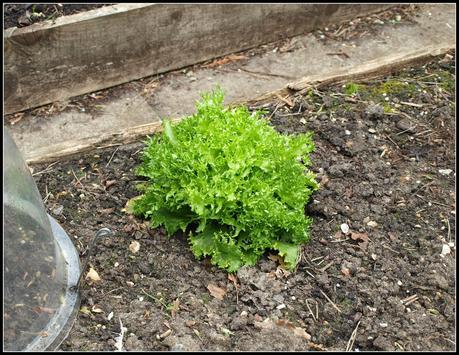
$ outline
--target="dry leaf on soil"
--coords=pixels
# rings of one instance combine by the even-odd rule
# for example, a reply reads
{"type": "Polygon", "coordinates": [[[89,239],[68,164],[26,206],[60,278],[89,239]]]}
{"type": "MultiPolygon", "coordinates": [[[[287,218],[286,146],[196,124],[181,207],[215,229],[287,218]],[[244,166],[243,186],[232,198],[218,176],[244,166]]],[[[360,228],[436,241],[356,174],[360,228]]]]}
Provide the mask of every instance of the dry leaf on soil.
{"type": "Polygon", "coordinates": [[[243,55],[238,55],[232,54],[230,55],[225,57],[221,59],[214,60],[214,61],[206,65],[203,65],[204,68],[212,68],[229,63],[235,61],[243,59],[247,59],[247,57],[243,55]]]}
{"type": "Polygon", "coordinates": [[[9,123],[12,125],[16,124],[18,122],[23,118],[24,114],[25,113],[17,113],[15,114],[14,114],[13,118],[9,120],[9,123]]]}
{"type": "Polygon", "coordinates": [[[140,248],[140,243],[136,241],[132,241],[129,246],[129,250],[134,254],[138,252],[140,248]]]}
{"type": "Polygon", "coordinates": [[[211,283],[207,286],[207,288],[212,296],[222,301],[227,291],[226,290],[215,285],[211,283]]]}
{"type": "Polygon", "coordinates": [[[287,320],[282,319],[275,321],[272,320],[268,318],[261,322],[255,321],[254,324],[255,327],[261,329],[269,330],[273,330],[277,327],[282,327],[287,329],[293,332],[294,335],[302,338],[309,341],[311,337],[303,328],[299,327],[295,327],[293,323],[287,320]]]}
{"type": "Polygon", "coordinates": [[[341,270],[341,274],[342,272],[343,276],[348,277],[350,276],[350,269],[345,267],[342,267],[341,270]]]}
{"type": "Polygon", "coordinates": [[[228,278],[234,285],[237,290],[240,286],[238,283],[238,280],[236,275],[234,274],[228,274],[228,278]]]}
{"type": "Polygon", "coordinates": [[[359,245],[360,246],[362,250],[366,250],[368,245],[368,234],[366,233],[359,233],[351,232],[351,239],[354,240],[358,241],[359,245]]]}
{"type": "Polygon", "coordinates": [[[174,318],[176,314],[180,309],[180,302],[178,298],[176,300],[172,302],[171,313],[172,318],[174,318]]]}
{"type": "Polygon", "coordinates": [[[97,307],[98,306],[93,306],[91,310],[93,313],[103,313],[103,310],[102,309],[97,307]]]}
{"type": "Polygon", "coordinates": [[[90,278],[89,279],[94,282],[100,281],[101,279],[96,271],[92,268],[91,267],[86,276],[86,279],[90,278]]]}

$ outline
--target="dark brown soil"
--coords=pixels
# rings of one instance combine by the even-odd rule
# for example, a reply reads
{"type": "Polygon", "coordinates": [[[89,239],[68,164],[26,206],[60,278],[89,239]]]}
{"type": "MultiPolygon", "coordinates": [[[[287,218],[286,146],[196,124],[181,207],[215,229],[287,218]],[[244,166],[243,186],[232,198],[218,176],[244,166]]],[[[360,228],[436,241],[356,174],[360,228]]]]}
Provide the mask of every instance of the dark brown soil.
{"type": "Polygon", "coordinates": [[[47,20],[54,20],[59,17],[79,13],[114,4],[33,4],[27,4],[10,4],[4,5],[4,26],[3,24],[4,29],[12,27],[25,27],[35,23],[47,20]]]}
{"type": "Polygon", "coordinates": [[[455,57],[451,56],[423,67],[405,70],[395,76],[365,83],[314,90],[294,98],[294,107],[288,108],[273,104],[265,108],[274,127],[285,135],[313,130],[316,150],[311,159],[322,186],[306,210],[314,219],[311,242],[304,247],[297,271],[289,273],[282,269],[276,256],[267,254],[256,266],[240,269],[235,278],[209,264],[208,260],[195,260],[184,235],[168,238],[162,229],[150,230],[143,221],[126,214],[124,208],[127,201],[138,194],[133,169],[138,163],[143,144],[112,147],[51,165],[36,165],[34,177],[50,212],[70,235],[83,258],[87,256],[87,247],[98,228],[109,227],[115,234],[99,241],[89,265],[100,274],[101,282],[86,280],[81,289],[81,310],[73,328],[59,349],[66,351],[114,351],[121,326],[125,327],[122,343],[125,350],[184,350],[193,351],[230,350],[322,350],[451,351],[455,349],[455,109],[455,57]],[[135,254],[129,249],[134,240],[141,245],[135,254]],[[343,223],[349,227],[349,232],[342,233],[343,223]]]}
{"type": "Polygon", "coordinates": [[[4,213],[5,220],[11,222],[4,225],[4,233],[10,237],[4,239],[4,263],[3,276],[5,281],[3,290],[5,299],[9,301],[4,303],[4,336],[3,341],[4,349],[8,351],[15,351],[24,349],[49,322],[53,314],[54,309],[42,305],[59,305],[59,297],[65,289],[50,289],[55,285],[54,278],[56,274],[56,269],[52,267],[54,256],[54,247],[52,239],[38,242],[36,236],[44,235],[43,227],[34,219],[24,215],[18,208],[7,207],[4,213]],[[25,259],[29,261],[25,264],[21,261],[25,259]],[[22,253],[17,253],[18,249],[22,253]],[[23,223],[14,223],[18,221],[23,223]]]}

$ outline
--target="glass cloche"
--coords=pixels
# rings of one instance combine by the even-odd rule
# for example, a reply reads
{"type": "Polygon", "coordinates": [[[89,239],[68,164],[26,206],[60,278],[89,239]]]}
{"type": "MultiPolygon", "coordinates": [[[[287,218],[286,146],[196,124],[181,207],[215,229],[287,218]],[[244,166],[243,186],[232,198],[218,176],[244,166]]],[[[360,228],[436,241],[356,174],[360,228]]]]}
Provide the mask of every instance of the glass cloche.
{"type": "Polygon", "coordinates": [[[79,305],[78,293],[72,286],[76,285],[80,274],[80,264],[77,251],[66,233],[55,220],[47,214],[41,197],[31,173],[12,138],[4,127],[3,142],[3,172],[4,176],[3,197],[3,323],[3,351],[36,351],[55,350],[66,336],[75,318],[79,305]]]}

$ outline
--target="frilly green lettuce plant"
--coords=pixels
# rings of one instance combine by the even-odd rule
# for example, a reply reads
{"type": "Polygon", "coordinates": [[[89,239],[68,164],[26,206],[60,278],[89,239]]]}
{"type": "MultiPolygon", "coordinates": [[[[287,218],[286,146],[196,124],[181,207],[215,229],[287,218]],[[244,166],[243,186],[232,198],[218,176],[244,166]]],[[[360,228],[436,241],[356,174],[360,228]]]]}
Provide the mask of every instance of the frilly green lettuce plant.
{"type": "Polygon", "coordinates": [[[311,195],[318,187],[314,174],[306,168],[310,165],[309,155],[314,148],[310,133],[288,136],[277,133],[262,117],[261,111],[252,113],[245,107],[228,108],[223,105],[223,92],[218,89],[202,96],[202,100],[197,103],[197,112],[175,125],[165,120],[163,133],[150,138],[143,153],[143,162],[135,172],[148,180],[138,188],[144,193],[133,200],[131,208],[134,214],[151,220],[152,227],[164,226],[170,236],[180,229],[185,232],[188,226],[191,249],[196,257],[210,256],[212,263],[230,272],[237,271],[242,265],[254,265],[266,250],[275,250],[282,256],[287,267],[294,268],[298,262],[299,246],[308,241],[311,219],[305,215],[305,207],[311,195]]]}

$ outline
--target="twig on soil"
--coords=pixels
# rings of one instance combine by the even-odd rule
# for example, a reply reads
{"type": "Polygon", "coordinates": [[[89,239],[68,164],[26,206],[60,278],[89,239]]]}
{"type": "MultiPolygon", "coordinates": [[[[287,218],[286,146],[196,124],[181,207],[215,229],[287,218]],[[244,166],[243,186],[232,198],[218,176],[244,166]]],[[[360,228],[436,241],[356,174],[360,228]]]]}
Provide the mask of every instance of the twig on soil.
{"type": "Polygon", "coordinates": [[[324,272],[330,267],[334,264],[334,261],[329,262],[326,266],[325,266],[321,269],[319,269],[319,271],[324,272]]]}
{"type": "Polygon", "coordinates": [[[122,289],[124,289],[124,287],[119,287],[117,288],[116,288],[107,292],[105,295],[107,295],[115,291],[122,289]]]}
{"type": "Polygon", "coordinates": [[[359,245],[356,245],[348,243],[344,243],[343,245],[354,248],[362,249],[363,248],[359,245]]]}
{"type": "Polygon", "coordinates": [[[48,192],[48,187],[46,184],[45,188],[45,192],[46,194],[44,199],[43,200],[44,205],[46,203],[48,199],[51,194],[52,193],[48,192]]]}
{"type": "Polygon", "coordinates": [[[321,256],[317,257],[313,259],[311,259],[311,262],[313,262],[317,260],[323,259],[324,257],[325,256],[321,256]]]}
{"type": "Polygon", "coordinates": [[[76,181],[75,185],[78,183],[81,187],[82,189],[83,187],[83,185],[80,180],[76,175],[73,169],[73,167],[71,170],[74,177],[75,177],[76,181]]]}
{"type": "Polygon", "coordinates": [[[331,56],[333,55],[342,56],[346,58],[350,58],[350,56],[346,53],[342,51],[338,51],[340,52],[336,52],[326,53],[326,55],[330,55],[331,56]]]}
{"type": "Polygon", "coordinates": [[[277,104],[274,110],[268,118],[268,122],[270,120],[277,111],[280,106],[280,104],[277,104]]]}
{"type": "Polygon", "coordinates": [[[387,139],[399,149],[400,149],[399,145],[394,141],[393,140],[390,136],[384,135],[382,136],[386,138],[387,138],[387,139]]]}
{"type": "Polygon", "coordinates": [[[408,106],[417,107],[419,108],[424,106],[425,105],[408,102],[405,102],[401,101],[400,104],[406,105],[408,106]]]}
{"type": "Polygon", "coordinates": [[[154,300],[155,302],[160,304],[166,309],[168,308],[166,304],[162,301],[159,299],[148,293],[142,288],[141,291],[148,297],[154,300]]]}
{"type": "Polygon", "coordinates": [[[296,79],[295,77],[279,74],[272,73],[266,72],[261,72],[249,70],[242,68],[237,69],[251,74],[253,74],[263,76],[278,77],[287,79],[292,80],[296,79]]]}
{"type": "Polygon", "coordinates": [[[413,194],[417,194],[418,192],[422,190],[426,187],[434,183],[436,181],[432,181],[430,182],[426,184],[425,184],[416,190],[413,194]]]}
{"type": "Polygon", "coordinates": [[[41,174],[48,173],[52,171],[52,169],[50,170],[51,167],[58,163],[58,161],[56,161],[50,164],[43,170],[32,174],[32,176],[36,176],[41,174]]]}
{"type": "Polygon", "coordinates": [[[282,97],[281,95],[277,94],[276,97],[283,102],[289,106],[289,107],[293,107],[294,105],[292,101],[290,100],[289,99],[289,95],[285,96],[287,97],[282,97]]]}
{"type": "Polygon", "coordinates": [[[346,239],[333,240],[329,242],[333,243],[337,243],[344,242],[350,239],[348,238],[344,238],[346,239]]]}
{"type": "Polygon", "coordinates": [[[278,116],[280,117],[284,117],[295,116],[303,114],[300,112],[296,112],[298,113],[292,113],[281,115],[278,116]]]}
{"type": "MultiPolygon", "coordinates": [[[[317,318],[312,311],[309,305],[309,299],[306,299],[306,305],[310,313],[314,320],[315,321],[317,321],[317,318]]],[[[316,305],[316,314],[318,314],[318,308],[317,301],[314,300],[316,305]]]]}
{"type": "Polygon", "coordinates": [[[115,338],[116,344],[115,342],[116,351],[121,352],[123,349],[123,341],[124,335],[127,330],[128,329],[123,326],[120,316],[119,318],[120,324],[120,331],[119,336],[115,338]]]}
{"type": "Polygon", "coordinates": [[[426,130],[415,134],[413,135],[416,136],[416,137],[422,135],[426,133],[430,133],[433,131],[429,129],[426,130]]]}
{"type": "Polygon", "coordinates": [[[353,331],[349,340],[346,347],[346,352],[350,352],[353,346],[357,335],[357,331],[360,323],[360,321],[359,321],[356,326],[356,327],[353,331]]]}
{"type": "Polygon", "coordinates": [[[399,114],[400,114],[404,116],[410,120],[411,122],[415,121],[413,117],[409,115],[405,112],[401,111],[395,111],[392,113],[399,114]]]}
{"type": "Polygon", "coordinates": [[[394,346],[395,344],[401,351],[405,351],[405,350],[402,345],[401,346],[398,342],[394,342],[394,346]]]}
{"type": "Polygon", "coordinates": [[[451,206],[438,202],[434,201],[428,201],[423,197],[421,195],[415,194],[415,196],[426,202],[430,202],[430,203],[446,207],[449,207],[450,209],[451,206]]]}
{"type": "Polygon", "coordinates": [[[343,313],[342,312],[332,300],[321,290],[320,291],[322,294],[331,304],[339,313],[343,313]]]}
{"type": "Polygon", "coordinates": [[[448,230],[448,234],[447,236],[448,242],[451,242],[451,230],[450,223],[448,218],[443,219],[447,222],[448,230]]]}
{"type": "Polygon", "coordinates": [[[409,127],[409,128],[395,134],[397,136],[407,132],[411,132],[418,126],[416,125],[412,127],[409,127]]]}
{"type": "Polygon", "coordinates": [[[402,300],[402,304],[403,302],[405,306],[407,306],[412,303],[416,301],[417,299],[418,301],[418,297],[417,294],[415,294],[402,300]]]}
{"type": "Polygon", "coordinates": [[[328,222],[325,224],[327,225],[331,224],[334,220],[334,218],[333,218],[328,222]]]}
{"type": "Polygon", "coordinates": [[[120,146],[118,146],[113,153],[110,158],[108,162],[105,167],[108,167],[117,151],[118,151],[119,147],[120,146]]]}
{"type": "Polygon", "coordinates": [[[456,344],[454,341],[447,338],[442,337],[442,339],[443,339],[453,344],[453,345],[457,345],[456,344]]]}
{"type": "Polygon", "coordinates": [[[382,244],[382,247],[392,251],[393,252],[397,254],[401,254],[399,252],[395,250],[384,244],[382,244]]]}
{"type": "Polygon", "coordinates": [[[316,266],[319,266],[326,260],[325,259],[321,260],[318,264],[317,262],[316,266]]]}

